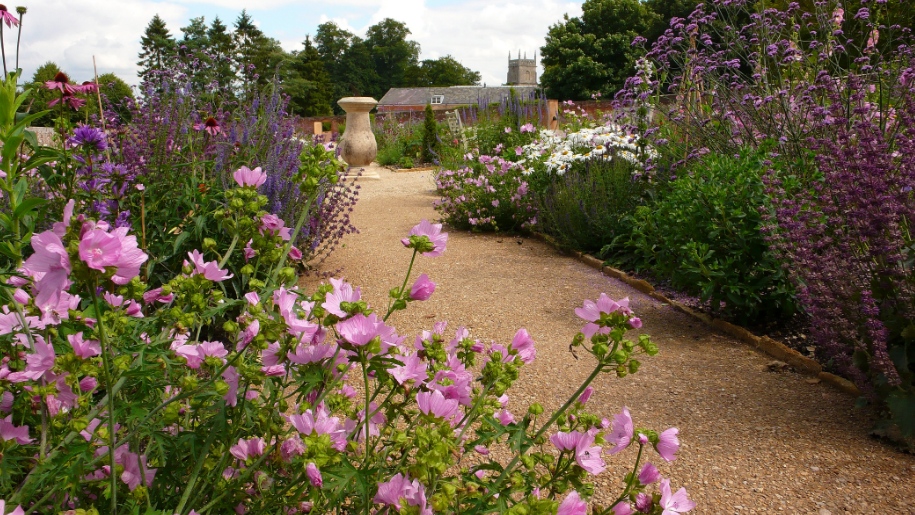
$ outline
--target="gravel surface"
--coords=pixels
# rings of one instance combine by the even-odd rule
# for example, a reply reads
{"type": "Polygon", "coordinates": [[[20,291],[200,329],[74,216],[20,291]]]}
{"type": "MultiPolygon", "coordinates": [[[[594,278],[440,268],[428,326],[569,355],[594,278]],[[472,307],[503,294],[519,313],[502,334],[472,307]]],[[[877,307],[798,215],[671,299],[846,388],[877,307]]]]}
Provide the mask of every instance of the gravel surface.
{"type": "MultiPolygon", "coordinates": [[[[644,359],[640,372],[622,379],[609,375],[597,378],[589,410],[609,416],[628,405],[636,426],[661,430],[678,426],[682,445],[677,461],[667,464],[651,459],[676,488],[683,485],[699,506],[693,513],[717,514],[794,513],[825,515],[846,513],[915,514],[915,458],[868,436],[872,415],[854,408],[854,399],[824,384],[812,384],[809,378],[784,369],[770,369],[770,358],[536,240],[505,235],[479,234],[450,230],[447,251],[438,258],[417,258],[414,274],[426,273],[438,286],[432,298],[390,318],[400,334],[413,335],[441,320],[449,321],[449,332],[464,324],[474,337],[508,343],[519,327],[526,327],[538,343],[536,360],[522,370],[521,378],[511,390],[510,410],[523,414],[528,403],[538,401],[549,409],[558,407],[577,387],[594,365],[586,354],[578,361],[568,352],[568,344],[584,323],[574,315],[574,308],[604,292],[612,298],[630,297],[632,310],[645,322],[642,329],[661,347],[658,356],[644,359]]],[[[353,220],[361,234],[348,236],[323,267],[341,270],[346,279],[362,287],[363,298],[378,307],[385,306],[387,292],[401,282],[411,255],[399,242],[419,220],[438,218],[431,205],[436,198],[431,172],[396,173],[375,166],[382,180],[364,180],[353,220]]],[[[609,468],[597,478],[596,504],[606,503],[618,494],[625,468],[634,462],[634,447],[621,455],[606,458],[609,468]]]]}

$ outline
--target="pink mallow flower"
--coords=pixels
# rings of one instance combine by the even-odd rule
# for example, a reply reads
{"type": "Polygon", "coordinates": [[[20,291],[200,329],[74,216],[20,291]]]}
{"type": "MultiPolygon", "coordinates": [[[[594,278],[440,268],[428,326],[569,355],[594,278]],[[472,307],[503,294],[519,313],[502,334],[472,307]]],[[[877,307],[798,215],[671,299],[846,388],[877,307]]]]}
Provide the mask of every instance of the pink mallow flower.
{"type": "Polygon", "coordinates": [[[306,467],[306,474],[310,482],[314,487],[319,488],[323,485],[323,479],[321,474],[317,466],[313,463],[309,463],[306,467]]]}
{"type": "Polygon", "coordinates": [[[680,443],[677,436],[679,432],[678,428],[669,428],[658,435],[658,441],[655,448],[661,457],[668,462],[676,460],[676,454],[679,448],[680,443]]]}
{"type": "Polygon", "coordinates": [[[415,301],[426,301],[431,297],[435,290],[436,284],[430,280],[428,276],[424,273],[418,278],[411,288],[409,298],[415,301]]]}
{"type": "Polygon", "coordinates": [[[389,369],[389,372],[399,384],[403,385],[408,381],[413,380],[418,385],[423,384],[427,378],[427,365],[418,355],[413,354],[405,356],[401,356],[395,359],[401,360],[403,364],[389,369]]]}
{"type": "Polygon", "coordinates": [[[418,506],[420,515],[432,515],[432,510],[427,506],[424,487],[418,480],[411,481],[409,477],[398,473],[387,482],[379,483],[377,492],[372,501],[394,507],[399,511],[408,506],[418,506]]]}
{"type": "Polygon", "coordinates": [[[321,306],[328,312],[340,318],[344,318],[349,315],[342,309],[341,305],[343,302],[352,303],[360,301],[361,293],[360,288],[355,288],[350,284],[341,279],[330,278],[330,282],[333,287],[333,291],[327,295],[325,301],[321,306]]]}
{"type": "Polygon", "coordinates": [[[401,240],[403,245],[408,248],[414,248],[420,253],[432,257],[436,257],[441,255],[445,251],[448,237],[448,233],[441,233],[442,224],[432,224],[427,220],[423,220],[411,229],[407,238],[401,240]]]}
{"type": "Polygon", "coordinates": [[[628,408],[624,407],[621,413],[614,416],[611,427],[611,433],[604,438],[608,443],[615,446],[606,452],[612,455],[617,453],[628,447],[632,439],[634,431],[633,422],[628,408]]]}
{"type": "Polygon", "coordinates": [[[606,467],[601,457],[601,446],[593,446],[594,440],[594,436],[588,433],[583,433],[577,431],[569,433],[558,432],[550,437],[550,441],[560,450],[574,450],[576,462],[581,468],[594,475],[600,474],[606,467]]]}
{"type": "Polygon", "coordinates": [[[319,435],[326,434],[330,437],[332,445],[336,450],[341,451],[346,447],[346,434],[345,430],[338,417],[330,417],[324,407],[320,405],[315,410],[310,409],[300,414],[290,415],[287,418],[294,428],[304,435],[309,435],[314,433],[319,435]]]}
{"type": "Polygon", "coordinates": [[[10,415],[0,420],[0,440],[7,441],[16,441],[19,445],[23,445],[31,443],[33,439],[29,437],[29,428],[27,425],[19,426],[15,426],[12,422],[12,415],[10,415]]]}
{"type": "Polygon", "coordinates": [[[361,313],[357,313],[356,315],[336,324],[336,328],[341,337],[351,345],[359,347],[364,346],[380,335],[382,329],[385,324],[381,321],[373,314],[367,317],[361,313]]]}
{"type": "Polygon", "coordinates": [[[202,255],[199,251],[195,250],[188,253],[192,264],[194,265],[196,273],[203,275],[207,279],[212,281],[219,282],[232,278],[234,274],[228,274],[228,269],[219,269],[218,261],[205,262],[202,255]]]}
{"type": "Polygon", "coordinates": [[[665,478],[660,484],[660,490],[661,494],[660,505],[663,509],[662,515],[674,515],[687,512],[696,507],[696,503],[689,499],[685,488],[682,488],[673,494],[671,493],[670,480],[665,478]]]}
{"type": "Polygon", "coordinates": [[[419,410],[423,413],[447,420],[453,426],[456,422],[455,418],[458,413],[459,402],[455,399],[447,399],[440,391],[436,390],[431,392],[419,392],[416,397],[419,410]]]}
{"type": "Polygon", "coordinates": [[[593,393],[593,388],[592,386],[588,386],[582,393],[578,398],[578,402],[582,404],[586,404],[590,398],[593,393]]]}
{"type": "Polygon", "coordinates": [[[74,354],[80,358],[87,359],[101,354],[100,342],[96,340],[84,340],[82,331],[74,334],[66,336],[74,351],[74,354]]]}
{"type": "Polygon", "coordinates": [[[108,232],[108,223],[101,222],[97,224],[88,224],[83,227],[81,238],[78,249],[80,259],[90,268],[104,272],[108,267],[114,267],[116,270],[112,280],[115,284],[124,285],[139,274],[140,266],[149,258],[138,246],[136,236],[126,234],[128,230],[125,226],[108,232]]]}
{"type": "Polygon", "coordinates": [[[611,328],[607,327],[600,327],[597,323],[600,319],[602,314],[610,314],[618,311],[626,315],[631,314],[628,297],[618,302],[611,299],[604,293],[601,293],[597,302],[586,299],[583,304],[583,307],[575,309],[576,315],[589,323],[583,327],[582,332],[585,337],[589,339],[597,333],[605,334],[609,334],[611,328]]]}
{"type": "Polygon", "coordinates": [[[256,188],[264,184],[267,178],[267,174],[259,167],[252,170],[245,166],[243,166],[233,173],[233,177],[239,186],[244,187],[248,186],[256,188]]]}
{"type": "Polygon", "coordinates": [[[263,439],[259,437],[246,440],[240,438],[237,444],[231,447],[230,448],[230,453],[240,461],[245,462],[251,458],[257,457],[263,455],[266,445],[263,439]]]}
{"type": "Polygon", "coordinates": [[[56,303],[59,299],[62,291],[66,288],[71,270],[71,266],[68,254],[60,236],[51,231],[44,231],[32,237],[31,244],[35,252],[23,263],[23,269],[32,275],[41,275],[35,284],[36,305],[43,305],[56,303]]]}
{"type": "Polygon", "coordinates": [[[534,341],[526,329],[522,328],[518,330],[513,338],[511,345],[511,349],[517,352],[518,357],[523,363],[528,364],[534,360],[536,356],[535,342],[534,341]]]}
{"type": "Polygon", "coordinates": [[[577,491],[573,490],[560,504],[558,508],[557,515],[586,515],[588,507],[587,503],[581,499],[577,491]]]}
{"type": "Polygon", "coordinates": [[[147,488],[152,485],[157,468],[147,468],[147,457],[144,455],[138,455],[130,452],[126,452],[122,455],[123,462],[121,463],[124,467],[121,477],[122,481],[127,484],[130,491],[135,490],[141,483],[145,483],[147,488]]]}
{"type": "Polygon", "coordinates": [[[22,505],[18,505],[11,511],[7,511],[6,502],[5,500],[0,500],[0,514],[15,515],[25,515],[25,512],[21,506],[22,505]]]}
{"type": "Polygon", "coordinates": [[[285,222],[275,214],[268,213],[263,215],[261,218],[261,233],[267,232],[271,234],[278,234],[283,241],[289,241],[291,237],[291,229],[285,226],[285,222]]]}
{"type": "Polygon", "coordinates": [[[656,482],[661,479],[661,475],[658,469],[654,465],[650,463],[646,463],[642,469],[638,476],[638,481],[643,485],[648,485],[656,482]]]}

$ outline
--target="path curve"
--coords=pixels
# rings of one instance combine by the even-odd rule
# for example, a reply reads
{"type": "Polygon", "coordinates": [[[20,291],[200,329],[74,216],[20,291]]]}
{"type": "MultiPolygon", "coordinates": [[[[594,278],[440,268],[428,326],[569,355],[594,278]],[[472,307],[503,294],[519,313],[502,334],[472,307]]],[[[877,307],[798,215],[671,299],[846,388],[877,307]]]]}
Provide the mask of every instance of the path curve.
{"type": "MultiPolygon", "coordinates": [[[[854,399],[824,384],[809,384],[808,377],[788,371],[772,371],[766,366],[773,359],[557,251],[538,240],[451,230],[446,253],[436,258],[417,257],[414,277],[426,272],[438,287],[430,301],[415,304],[390,318],[399,333],[412,336],[441,320],[449,321],[449,332],[464,324],[474,337],[508,344],[518,327],[526,327],[537,341],[537,359],[522,370],[521,378],[511,390],[510,410],[522,414],[533,400],[554,409],[573,392],[590,370],[590,362],[574,360],[567,347],[582,324],[573,311],[585,298],[596,299],[602,291],[612,298],[630,297],[632,310],[644,321],[643,330],[661,347],[658,356],[644,359],[640,372],[620,380],[607,374],[597,379],[589,410],[609,416],[628,405],[636,426],[661,429],[678,426],[682,445],[677,461],[666,465],[655,462],[675,486],[685,486],[699,506],[693,514],[750,514],[777,513],[835,515],[842,513],[915,515],[915,456],[904,454],[867,435],[872,423],[854,408],[854,399]]],[[[398,173],[372,166],[382,179],[360,181],[361,191],[353,219],[361,234],[347,236],[323,268],[343,270],[341,275],[362,289],[363,297],[377,307],[385,306],[387,292],[403,277],[411,255],[399,242],[419,220],[438,218],[431,205],[436,198],[431,172],[398,173]]],[[[619,492],[625,466],[634,461],[631,448],[621,456],[607,457],[608,470],[599,476],[595,502],[606,503],[619,492]]]]}

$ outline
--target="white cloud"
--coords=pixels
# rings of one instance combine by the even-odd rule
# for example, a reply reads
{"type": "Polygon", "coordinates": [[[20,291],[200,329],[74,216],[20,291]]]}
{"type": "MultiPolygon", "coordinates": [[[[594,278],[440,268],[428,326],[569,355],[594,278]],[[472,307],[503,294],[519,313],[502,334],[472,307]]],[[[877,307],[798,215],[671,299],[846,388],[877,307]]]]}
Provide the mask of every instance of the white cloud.
{"type": "MultiPolygon", "coordinates": [[[[173,36],[181,36],[180,27],[185,26],[192,17],[203,16],[211,20],[217,8],[240,10],[247,5],[261,28],[267,35],[278,38],[285,50],[299,49],[307,33],[313,35],[319,23],[332,21],[344,29],[362,37],[369,26],[387,17],[406,23],[412,33],[411,38],[421,45],[422,59],[433,59],[449,54],[466,66],[482,73],[482,80],[490,85],[503,83],[506,79],[508,51],[516,55],[519,49],[530,57],[543,45],[549,26],[561,20],[563,14],[580,15],[580,2],[558,0],[512,0],[494,4],[487,0],[468,0],[439,6],[427,0],[337,0],[333,2],[306,0],[261,0],[255,6],[248,0],[82,0],[77,7],[71,0],[41,0],[30,6],[25,18],[20,63],[27,81],[36,69],[47,61],[55,62],[79,81],[92,78],[92,55],[96,56],[99,73],[113,72],[132,84],[138,83],[136,62],[140,47],[140,38],[153,15],[158,14],[164,19],[173,36]],[[289,12],[301,13],[303,5],[309,15],[288,16],[289,12]]],[[[14,66],[15,30],[5,32],[9,66],[14,66]]]]}
{"type": "MultiPolygon", "coordinates": [[[[172,2],[157,2],[150,0],[118,0],[116,9],[112,8],[114,2],[107,0],[82,0],[77,8],[70,0],[43,0],[35,5],[30,5],[24,18],[20,62],[25,80],[30,80],[36,68],[49,61],[55,62],[71,75],[75,81],[89,80],[94,76],[92,59],[95,55],[99,74],[110,72],[115,73],[129,83],[136,83],[136,62],[140,47],[140,37],[154,15],[159,13],[173,33],[188,22],[187,9],[172,2]]],[[[8,50],[10,40],[15,41],[6,30],[8,50]]],[[[14,59],[8,57],[8,61],[12,68],[14,59]]]]}

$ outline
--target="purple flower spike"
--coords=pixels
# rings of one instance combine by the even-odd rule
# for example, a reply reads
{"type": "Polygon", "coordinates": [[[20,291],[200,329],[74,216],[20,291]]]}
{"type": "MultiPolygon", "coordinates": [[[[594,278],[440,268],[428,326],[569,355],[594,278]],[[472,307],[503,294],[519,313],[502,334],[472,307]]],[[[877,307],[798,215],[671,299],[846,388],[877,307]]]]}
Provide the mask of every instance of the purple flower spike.
{"type": "Polygon", "coordinates": [[[68,139],[68,143],[74,146],[83,147],[87,150],[93,150],[99,152],[103,151],[108,148],[106,137],[105,133],[101,130],[87,125],[80,125],[74,130],[74,134],[68,139]]]}

